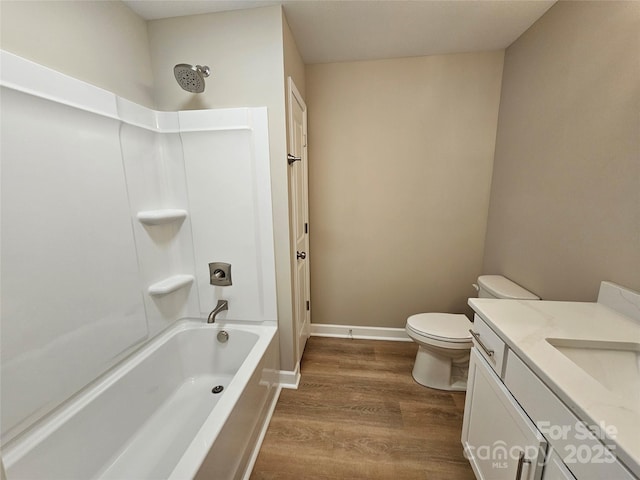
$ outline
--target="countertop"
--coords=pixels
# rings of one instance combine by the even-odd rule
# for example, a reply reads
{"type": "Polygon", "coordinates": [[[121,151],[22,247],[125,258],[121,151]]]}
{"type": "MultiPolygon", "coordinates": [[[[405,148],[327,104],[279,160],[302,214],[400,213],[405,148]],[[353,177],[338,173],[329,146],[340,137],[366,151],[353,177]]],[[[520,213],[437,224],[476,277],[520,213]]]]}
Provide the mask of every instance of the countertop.
{"type": "Polygon", "coordinates": [[[616,437],[610,439],[616,446],[615,455],[636,475],[640,475],[640,403],[609,390],[546,341],[547,338],[555,338],[640,343],[640,324],[633,320],[600,303],[506,300],[471,298],[468,303],[549,388],[583,421],[592,425],[604,424],[617,427],[616,437]]]}

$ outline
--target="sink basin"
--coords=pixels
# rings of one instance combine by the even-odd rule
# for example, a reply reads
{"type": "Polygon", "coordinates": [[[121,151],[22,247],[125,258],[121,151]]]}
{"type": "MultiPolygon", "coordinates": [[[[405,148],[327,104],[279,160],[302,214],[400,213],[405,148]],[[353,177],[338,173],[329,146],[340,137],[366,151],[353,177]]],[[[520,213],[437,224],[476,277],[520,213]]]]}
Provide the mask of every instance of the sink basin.
{"type": "Polygon", "coordinates": [[[636,405],[635,410],[640,411],[640,343],[626,342],[618,342],[553,338],[547,338],[546,341],[571,361],[596,380],[607,389],[621,396],[630,401],[632,405],[636,405]]]}

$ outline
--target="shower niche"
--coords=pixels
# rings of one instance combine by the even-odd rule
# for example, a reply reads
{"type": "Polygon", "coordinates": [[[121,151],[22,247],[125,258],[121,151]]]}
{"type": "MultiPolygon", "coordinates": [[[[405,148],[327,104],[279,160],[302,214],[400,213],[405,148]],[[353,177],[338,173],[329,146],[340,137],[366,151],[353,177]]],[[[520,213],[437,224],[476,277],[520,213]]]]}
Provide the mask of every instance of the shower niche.
{"type": "MultiPolygon", "coordinates": [[[[137,214],[137,219],[144,227],[155,227],[149,228],[147,230],[152,239],[154,230],[159,230],[158,226],[171,225],[180,226],[187,217],[188,213],[185,209],[168,208],[164,209],[139,211],[137,214]]],[[[163,296],[174,292],[184,287],[190,286],[194,280],[194,276],[186,274],[175,274],[149,286],[147,292],[153,296],[163,296]]],[[[174,228],[172,231],[177,232],[174,228]]]]}

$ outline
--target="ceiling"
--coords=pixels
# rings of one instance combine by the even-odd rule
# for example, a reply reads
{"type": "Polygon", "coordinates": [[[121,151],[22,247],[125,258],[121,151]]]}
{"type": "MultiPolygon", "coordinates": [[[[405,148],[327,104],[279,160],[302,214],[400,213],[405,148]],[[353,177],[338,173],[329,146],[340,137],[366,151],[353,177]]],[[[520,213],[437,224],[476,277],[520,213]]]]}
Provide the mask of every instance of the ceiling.
{"type": "Polygon", "coordinates": [[[126,4],[146,20],[260,7],[281,4],[305,64],[418,56],[504,49],[512,43],[554,4],[554,0],[318,0],[124,0],[126,4]]]}

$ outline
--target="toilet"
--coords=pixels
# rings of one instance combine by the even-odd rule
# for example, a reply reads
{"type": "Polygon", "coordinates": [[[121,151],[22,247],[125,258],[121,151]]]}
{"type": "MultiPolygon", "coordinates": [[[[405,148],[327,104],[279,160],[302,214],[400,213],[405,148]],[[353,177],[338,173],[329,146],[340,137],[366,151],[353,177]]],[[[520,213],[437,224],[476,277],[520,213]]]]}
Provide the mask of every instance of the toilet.
{"type": "MultiPolygon", "coordinates": [[[[409,337],[419,345],[412,374],[416,382],[424,386],[442,390],[455,391],[466,391],[468,368],[472,338],[469,331],[473,325],[464,314],[432,313],[419,313],[408,317],[405,330],[409,337]]],[[[537,296],[501,275],[483,275],[478,278],[478,286],[474,285],[480,298],[514,299],[525,300],[540,300],[537,296]]]]}

